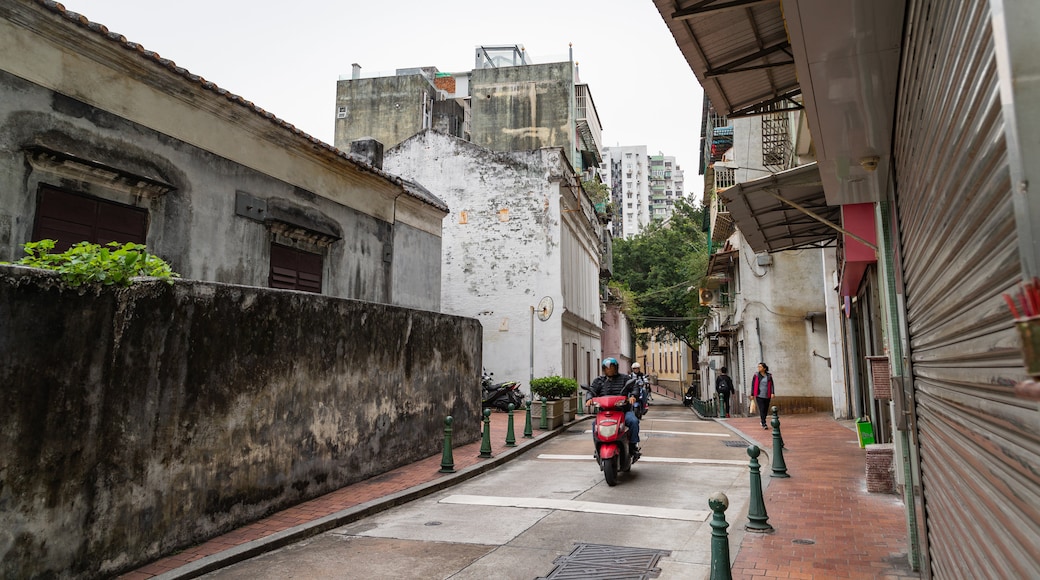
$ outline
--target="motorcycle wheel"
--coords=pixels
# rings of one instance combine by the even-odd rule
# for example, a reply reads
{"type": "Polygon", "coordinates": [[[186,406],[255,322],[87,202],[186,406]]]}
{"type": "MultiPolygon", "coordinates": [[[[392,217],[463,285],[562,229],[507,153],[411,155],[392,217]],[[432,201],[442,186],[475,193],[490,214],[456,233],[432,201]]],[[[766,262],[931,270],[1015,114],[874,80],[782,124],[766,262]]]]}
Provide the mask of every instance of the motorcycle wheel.
{"type": "Polygon", "coordinates": [[[618,476],[618,466],[619,460],[616,454],[607,461],[603,462],[602,467],[606,482],[610,486],[614,486],[617,484],[618,476]]]}
{"type": "Polygon", "coordinates": [[[633,460],[631,452],[625,454],[624,460],[620,460],[620,472],[629,472],[632,466],[633,460]]]}

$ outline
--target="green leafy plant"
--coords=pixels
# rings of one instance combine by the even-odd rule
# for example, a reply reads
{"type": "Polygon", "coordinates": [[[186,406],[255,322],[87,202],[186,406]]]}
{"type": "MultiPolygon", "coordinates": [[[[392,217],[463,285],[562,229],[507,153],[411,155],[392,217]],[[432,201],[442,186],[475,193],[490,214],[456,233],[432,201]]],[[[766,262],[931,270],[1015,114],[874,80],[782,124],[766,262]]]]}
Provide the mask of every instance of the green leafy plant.
{"type": "Polygon", "coordinates": [[[77,243],[63,253],[51,253],[55,246],[55,240],[46,239],[35,242],[28,242],[23,246],[27,255],[14,264],[57,271],[68,285],[75,287],[86,283],[115,284],[129,286],[132,278],[144,276],[158,278],[172,284],[172,279],[180,277],[163,259],[147,252],[143,244],[111,242],[104,246],[87,242],[77,243]]]}
{"type": "Polygon", "coordinates": [[[556,376],[534,378],[530,384],[532,394],[537,397],[544,397],[550,400],[556,400],[565,398],[576,394],[579,385],[575,379],[556,376]]]}

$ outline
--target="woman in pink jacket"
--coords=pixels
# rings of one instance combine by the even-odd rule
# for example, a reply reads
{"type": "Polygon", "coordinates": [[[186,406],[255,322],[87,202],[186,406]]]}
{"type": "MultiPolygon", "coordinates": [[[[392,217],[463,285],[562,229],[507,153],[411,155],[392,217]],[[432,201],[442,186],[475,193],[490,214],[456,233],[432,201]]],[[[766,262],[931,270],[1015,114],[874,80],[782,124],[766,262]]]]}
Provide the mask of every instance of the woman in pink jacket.
{"type": "Polygon", "coordinates": [[[759,362],[757,369],[757,373],[753,376],[751,392],[752,396],[755,397],[763,429],[768,429],[766,418],[769,411],[770,401],[774,394],[774,383],[772,375],[768,372],[768,367],[765,363],[759,362]]]}

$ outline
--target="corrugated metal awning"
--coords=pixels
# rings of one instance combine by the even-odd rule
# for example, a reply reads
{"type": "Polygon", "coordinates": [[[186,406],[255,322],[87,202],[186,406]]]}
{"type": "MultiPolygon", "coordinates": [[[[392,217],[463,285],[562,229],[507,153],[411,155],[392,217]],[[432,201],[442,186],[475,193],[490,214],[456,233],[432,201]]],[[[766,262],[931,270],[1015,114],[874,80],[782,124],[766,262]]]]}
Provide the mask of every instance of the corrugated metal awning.
{"type": "Polygon", "coordinates": [[[739,255],[737,249],[732,250],[725,250],[714,253],[709,258],[707,273],[708,276],[715,276],[724,275],[735,269],[735,263],[739,255]]]}
{"type": "Polygon", "coordinates": [[[838,225],[841,219],[840,206],[827,206],[817,163],[811,163],[751,181],[738,184],[719,193],[741,233],[755,252],[774,252],[791,249],[832,246],[836,244],[837,234],[843,229],[838,225]]]}
{"type": "Polygon", "coordinates": [[[795,99],[801,92],[797,78],[794,60],[779,0],[653,0],[683,54],[717,111],[729,117],[735,117],[802,108],[800,101],[795,99]]]}

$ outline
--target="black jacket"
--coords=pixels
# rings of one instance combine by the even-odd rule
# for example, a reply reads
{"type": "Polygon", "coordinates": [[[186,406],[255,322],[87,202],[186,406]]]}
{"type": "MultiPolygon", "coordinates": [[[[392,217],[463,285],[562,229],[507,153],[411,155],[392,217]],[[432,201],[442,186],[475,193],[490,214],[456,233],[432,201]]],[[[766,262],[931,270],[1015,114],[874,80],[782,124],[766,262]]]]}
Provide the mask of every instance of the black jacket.
{"type": "Polygon", "coordinates": [[[621,395],[632,396],[635,383],[627,384],[630,378],[627,374],[618,373],[612,377],[600,376],[595,379],[590,387],[590,395],[593,397],[615,395],[621,395]]]}
{"type": "Polygon", "coordinates": [[[731,394],[734,390],[732,379],[727,375],[719,375],[716,379],[715,389],[718,393],[725,394],[731,394]]]}

